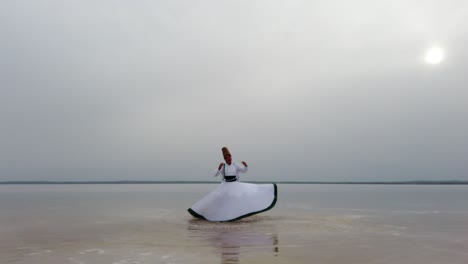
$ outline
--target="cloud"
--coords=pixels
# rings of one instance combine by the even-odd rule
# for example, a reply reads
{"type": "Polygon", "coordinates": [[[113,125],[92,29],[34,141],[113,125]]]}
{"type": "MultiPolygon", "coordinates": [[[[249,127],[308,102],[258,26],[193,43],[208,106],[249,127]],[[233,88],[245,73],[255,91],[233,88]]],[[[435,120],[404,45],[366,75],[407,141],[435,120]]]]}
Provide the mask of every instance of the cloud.
{"type": "Polygon", "coordinates": [[[250,174],[254,180],[370,180],[466,179],[467,127],[464,119],[468,111],[465,105],[468,97],[465,87],[467,26],[462,22],[468,12],[468,5],[462,1],[409,3],[404,1],[390,2],[293,1],[273,3],[269,1],[203,1],[142,1],[135,3],[108,1],[85,1],[66,3],[59,1],[5,2],[1,11],[0,75],[0,144],[0,180],[63,180],[92,179],[207,180],[213,168],[221,161],[220,148],[226,145],[234,150],[234,158],[248,161],[251,166],[250,174]],[[436,67],[427,67],[422,59],[425,50],[434,43],[446,48],[446,60],[436,67]]]}

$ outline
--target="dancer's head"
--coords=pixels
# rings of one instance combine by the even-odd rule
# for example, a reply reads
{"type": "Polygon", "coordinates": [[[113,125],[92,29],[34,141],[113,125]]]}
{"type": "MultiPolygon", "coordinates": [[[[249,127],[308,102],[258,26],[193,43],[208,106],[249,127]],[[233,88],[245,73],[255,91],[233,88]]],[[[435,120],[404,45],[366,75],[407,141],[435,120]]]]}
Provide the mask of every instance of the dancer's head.
{"type": "Polygon", "coordinates": [[[228,149],[226,148],[228,147],[223,147],[222,150],[223,155],[224,159],[228,165],[231,165],[232,161],[232,157],[228,149]]]}

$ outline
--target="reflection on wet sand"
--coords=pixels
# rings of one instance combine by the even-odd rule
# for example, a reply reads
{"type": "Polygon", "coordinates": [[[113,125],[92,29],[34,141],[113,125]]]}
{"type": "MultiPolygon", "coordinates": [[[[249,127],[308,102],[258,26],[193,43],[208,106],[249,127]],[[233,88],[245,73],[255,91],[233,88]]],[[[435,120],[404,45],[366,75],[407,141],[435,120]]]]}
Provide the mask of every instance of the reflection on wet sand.
{"type": "Polygon", "coordinates": [[[246,255],[253,254],[257,255],[262,253],[271,256],[278,256],[279,252],[279,238],[274,226],[267,225],[262,217],[253,217],[248,219],[235,222],[223,223],[208,222],[203,220],[195,219],[189,221],[188,226],[191,238],[198,240],[202,243],[212,247],[216,253],[220,255],[220,263],[227,264],[239,263],[242,255],[246,255]]]}

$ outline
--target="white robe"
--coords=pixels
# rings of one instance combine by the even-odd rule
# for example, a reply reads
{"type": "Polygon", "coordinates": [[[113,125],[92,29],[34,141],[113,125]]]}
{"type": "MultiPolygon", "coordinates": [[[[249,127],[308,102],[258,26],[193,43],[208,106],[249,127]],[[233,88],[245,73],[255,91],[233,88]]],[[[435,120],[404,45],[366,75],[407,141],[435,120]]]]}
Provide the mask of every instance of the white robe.
{"type": "Polygon", "coordinates": [[[248,167],[246,166],[241,166],[237,163],[233,162],[231,165],[225,164],[224,165],[220,170],[216,170],[214,177],[221,175],[223,176],[223,179],[221,180],[225,181],[224,176],[236,176],[236,180],[239,180],[239,172],[244,173],[245,173],[248,171],[248,167]]]}
{"type": "MultiPolygon", "coordinates": [[[[195,203],[188,211],[192,216],[210,221],[222,222],[227,221],[234,221],[249,216],[266,211],[274,207],[277,200],[277,187],[275,183],[267,184],[261,184],[245,183],[237,181],[231,182],[227,182],[223,181],[217,188],[195,203]]],[[[231,176],[236,175],[238,180],[238,172],[243,172],[247,170],[247,167],[242,167],[237,164],[233,163],[230,167],[226,166],[226,175],[231,176]],[[236,174],[232,174],[235,170],[236,174]]],[[[215,175],[223,174],[225,170],[221,169],[215,175]]]]}

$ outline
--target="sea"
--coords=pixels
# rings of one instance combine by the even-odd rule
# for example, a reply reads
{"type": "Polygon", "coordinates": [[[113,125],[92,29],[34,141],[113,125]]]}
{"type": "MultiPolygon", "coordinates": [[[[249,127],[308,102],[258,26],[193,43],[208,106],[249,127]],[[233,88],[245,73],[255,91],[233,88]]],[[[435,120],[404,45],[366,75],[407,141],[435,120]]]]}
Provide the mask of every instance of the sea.
{"type": "Polygon", "coordinates": [[[468,263],[468,185],[421,185],[325,184],[278,184],[278,201],[275,207],[269,211],[234,222],[216,223],[193,218],[187,211],[191,205],[215,188],[216,184],[14,184],[0,186],[0,264],[77,264],[212,263],[333,263],[418,264],[464,264],[468,263]]]}

